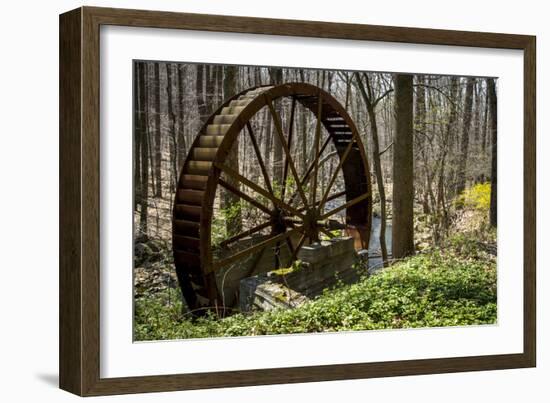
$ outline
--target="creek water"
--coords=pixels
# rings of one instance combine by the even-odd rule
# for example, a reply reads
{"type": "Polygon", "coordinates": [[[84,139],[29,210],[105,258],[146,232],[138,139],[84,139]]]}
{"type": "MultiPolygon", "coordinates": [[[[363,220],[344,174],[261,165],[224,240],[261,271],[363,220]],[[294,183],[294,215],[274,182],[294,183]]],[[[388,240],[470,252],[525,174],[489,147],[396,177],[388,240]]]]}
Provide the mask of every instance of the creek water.
{"type": "MultiPolygon", "coordinates": [[[[381,255],[380,234],[381,218],[377,215],[373,214],[372,221],[371,233],[368,250],[369,260],[369,271],[374,272],[383,267],[381,255]]],[[[392,229],[391,221],[386,221],[385,238],[388,255],[391,259],[392,249],[392,229]]],[[[332,209],[337,207],[345,202],[345,197],[343,197],[326,202],[325,211],[329,211],[332,209]]],[[[344,217],[344,211],[337,214],[338,218],[343,221],[344,217]]]]}
{"type": "MultiPolygon", "coordinates": [[[[373,272],[378,270],[383,267],[381,255],[380,230],[382,220],[379,216],[373,215],[371,233],[368,251],[369,257],[369,271],[373,272]]],[[[386,221],[385,239],[388,255],[391,259],[392,249],[392,230],[391,221],[386,221]]]]}

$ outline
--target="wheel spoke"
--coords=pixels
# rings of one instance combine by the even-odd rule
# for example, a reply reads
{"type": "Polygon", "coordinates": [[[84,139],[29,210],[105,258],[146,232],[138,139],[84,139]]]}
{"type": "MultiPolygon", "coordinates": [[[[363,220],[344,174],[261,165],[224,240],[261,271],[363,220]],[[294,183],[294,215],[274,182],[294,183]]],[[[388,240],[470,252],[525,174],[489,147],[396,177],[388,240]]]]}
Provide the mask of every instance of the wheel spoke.
{"type": "MultiPolygon", "coordinates": [[[[296,102],[296,98],[292,97],[292,103],[291,108],[288,139],[288,147],[290,151],[292,147],[293,125],[295,113],[296,102]]],[[[289,162],[288,158],[285,158],[285,162],[283,174],[283,184],[281,196],[281,199],[284,200],[287,184],[287,178],[288,174],[289,162]]]]}
{"type": "Polygon", "coordinates": [[[263,249],[269,246],[277,243],[289,237],[295,233],[300,231],[303,227],[298,227],[285,232],[260,242],[257,244],[246,249],[236,253],[228,257],[219,260],[212,263],[213,270],[215,270],[228,265],[237,261],[248,255],[250,255],[263,249]]]}
{"type": "Polygon", "coordinates": [[[315,167],[315,166],[318,162],[318,160],[328,145],[332,137],[328,136],[317,154],[314,159],[309,166],[309,167],[301,181],[305,183],[309,178],[309,176],[315,167]]]}
{"type": "Polygon", "coordinates": [[[219,184],[225,188],[246,201],[252,205],[266,213],[266,214],[271,215],[272,211],[247,194],[241,191],[237,188],[228,183],[222,179],[219,179],[219,184]]]}
{"type": "Polygon", "coordinates": [[[319,211],[321,211],[325,204],[331,189],[331,188],[335,181],[339,172],[351,151],[355,141],[353,138],[344,152],[343,156],[341,157],[338,165],[334,171],[332,176],[328,184],[319,206],[319,211]]]}
{"type": "Polygon", "coordinates": [[[325,156],[324,158],[319,161],[319,166],[323,166],[328,160],[335,156],[338,156],[338,152],[336,151],[334,151],[325,156]]]}
{"type": "Polygon", "coordinates": [[[271,225],[271,221],[268,221],[243,232],[225,240],[220,243],[220,247],[224,247],[243,238],[247,237],[268,227],[271,225]]]}
{"type": "MultiPolygon", "coordinates": [[[[327,198],[326,202],[336,199],[345,195],[346,193],[345,189],[344,191],[339,192],[332,195],[327,198]]],[[[306,210],[306,208],[304,207],[297,209],[301,212],[306,210]]],[[[319,205],[321,201],[317,201],[316,204],[319,205]]]]}
{"type": "Polygon", "coordinates": [[[339,230],[344,229],[348,226],[336,220],[326,219],[324,220],[317,220],[317,225],[327,230],[339,230]]]}
{"type": "Polygon", "coordinates": [[[268,191],[272,194],[274,194],[267,170],[264,162],[256,139],[251,126],[250,122],[247,122],[246,127],[247,125],[247,130],[253,146],[257,159],[259,163],[264,180],[268,191]]]}
{"type": "Polygon", "coordinates": [[[276,132],[278,136],[284,151],[288,160],[289,166],[292,173],[296,182],[299,193],[305,206],[309,205],[299,178],[292,158],[286,141],[283,134],[280,117],[277,112],[274,108],[271,100],[267,100],[268,105],[276,127],[276,132]]]}
{"type": "Polygon", "coordinates": [[[338,207],[324,214],[319,217],[320,220],[323,220],[335,214],[344,209],[346,209],[362,201],[371,195],[369,194],[371,193],[365,193],[338,207]]]}
{"type": "MultiPolygon", "coordinates": [[[[306,172],[302,178],[300,183],[301,183],[303,187],[307,182],[311,173],[313,170],[317,161],[317,160],[324,151],[328,145],[330,141],[330,136],[328,136],[315,159],[314,160],[309,166],[306,172]]],[[[294,199],[298,194],[296,190],[292,195],[289,200],[289,202],[291,205],[294,199]]]]}
{"type": "Polygon", "coordinates": [[[319,147],[321,127],[322,100],[321,94],[320,93],[318,99],[317,118],[315,135],[314,146],[313,150],[315,151],[314,166],[313,183],[310,190],[310,198],[312,205],[316,206],[317,181],[318,177],[319,165],[319,147]]]}
{"type": "Polygon", "coordinates": [[[254,183],[248,179],[244,177],[234,170],[223,164],[215,163],[215,166],[221,170],[226,174],[231,177],[249,187],[253,190],[272,201],[276,205],[281,208],[299,217],[303,218],[304,216],[298,210],[277,198],[273,195],[264,189],[254,183]]]}

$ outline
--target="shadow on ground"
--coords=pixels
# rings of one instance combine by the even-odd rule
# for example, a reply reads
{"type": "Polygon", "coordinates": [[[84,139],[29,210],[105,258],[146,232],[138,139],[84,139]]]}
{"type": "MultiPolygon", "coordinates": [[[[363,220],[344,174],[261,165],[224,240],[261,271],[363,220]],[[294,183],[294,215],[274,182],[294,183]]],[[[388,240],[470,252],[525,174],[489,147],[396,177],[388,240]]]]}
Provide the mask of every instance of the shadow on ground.
{"type": "Polygon", "coordinates": [[[59,377],[57,373],[53,374],[54,373],[38,373],[40,374],[35,374],[35,377],[44,383],[50,386],[52,386],[56,388],[59,386],[59,377]]]}

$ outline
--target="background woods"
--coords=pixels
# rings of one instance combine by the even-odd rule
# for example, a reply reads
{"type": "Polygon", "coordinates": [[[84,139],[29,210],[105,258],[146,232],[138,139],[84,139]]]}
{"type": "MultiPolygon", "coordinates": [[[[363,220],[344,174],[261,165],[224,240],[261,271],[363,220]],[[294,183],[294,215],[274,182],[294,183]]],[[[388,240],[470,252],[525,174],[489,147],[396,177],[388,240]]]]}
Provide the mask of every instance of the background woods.
{"type": "MultiPolygon", "coordinates": [[[[496,190],[497,95],[496,80],[492,78],[335,71],[270,67],[209,65],[142,61],[134,63],[134,192],[134,262],[135,328],[137,340],[413,327],[449,326],[494,323],[496,316],[496,190]],[[239,101],[252,87],[302,82],[324,89],[346,109],[357,128],[369,166],[372,197],[373,224],[367,262],[359,263],[351,269],[368,271],[355,284],[338,286],[293,309],[258,312],[240,311],[239,279],[248,277],[257,266],[283,273],[301,269],[301,261],[292,263],[307,234],[291,239],[277,235],[279,220],[290,220],[289,215],[274,219],[278,200],[296,210],[307,209],[307,200],[320,210],[315,220],[331,224],[315,235],[308,232],[309,242],[340,236],[345,225],[345,208],[359,198],[347,195],[341,163],[355,142],[338,143],[329,139],[348,134],[349,126],[330,120],[331,134],[319,121],[324,103],[309,108],[294,99],[280,97],[266,104],[247,121],[228,152],[213,200],[213,216],[207,233],[213,258],[219,265],[216,274],[224,305],[232,314],[226,317],[208,316],[197,323],[188,317],[201,302],[202,294],[191,292],[201,277],[177,280],[172,247],[172,210],[180,173],[190,153],[188,166],[209,166],[211,148],[194,145],[197,134],[211,115],[216,114],[203,140],[213,141],[227,119],[239,113],[239,101]],[[177,290],[178,284],[185,286],[185,300],[177,290]],[[263,239],[276,239],[276,243],[262,246],[263,239]],[[221,111],[220,106],[231,97],[236,98],[221,111]]],[[[198,239],[177,233],[177,241],[194,248],[198,239]]],[[[306,218],[284,227],[283,234],[291,234],[295,225],[305,225],[306,218]]],[[[195,198],[185,214],[190,214],[203,202],[195,198]]],[[[191,225],[176,216],[175,225],[191,225]]]]}
{"type": "MultiPolygon", "coordinates": [[[[490,224],[496,226],[496,87],[494,78],[486,78],[416,75],[404,75],[265,67],[208,65],[156,62],[136,62],[134,66],[135,84],[134,182],[135,186],[134,210],[136,238],[170,243],[172,202],[178,174],[196,134],[209,115],[227,98],[253,86],[291,82],[307,82],[322,88],[336,98],[349,112],[358,128],[369,159],[374,195],[374,214],[381,218],[380,236],[383,261],[388,261],[385,235],[387,222],[393,221],[393,257],[401,257],[430,245],[439,244],[447,237],[452,226],[464,220],[459,207],[469,189],[476,184],[487,184],[485,191],[490,200],[490,224]]],[[[253,146],[259,147],[275,188],[280,186],[285,174],[284,153],[267,108],[259,113],[252,124],[257,144],[250,144],[250,140],[241,140],[231,149],[230,164],[233,169],[261,182],[262,172],[253,159],[253,146]]],[[[292,155],[298,169],[303,172],[307,169],[314,140],[315,120],[312,114],[297,106],[295,112],[292,155]]],[[[238,231],[254,218],[254,213],[234,206],[237,198],[230,191],[219,195],[219,208],[224,214],[225,235],[238,231]]],[[[330,164],[336,164],[331,148],[327,146],[319,174],[322,189],[327,184],[330,164]]],[[[288,99],[274,103],[286,133],[290,122],[288,99]]]]}

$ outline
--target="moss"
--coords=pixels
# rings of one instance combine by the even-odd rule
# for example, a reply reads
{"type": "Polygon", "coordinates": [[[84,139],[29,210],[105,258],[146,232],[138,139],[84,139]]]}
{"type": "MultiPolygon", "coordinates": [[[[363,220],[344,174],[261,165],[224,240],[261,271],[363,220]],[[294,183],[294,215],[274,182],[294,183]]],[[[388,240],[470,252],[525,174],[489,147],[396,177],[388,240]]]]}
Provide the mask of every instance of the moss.
{"type": "Polygon", "coordinates": [[[274,298],[279,301],[282,302],[286,302],[287,300],[287,293],[283,290],[281,290],[273,294],[274,298]]]}
{"type": "Polygon", "coordinates": [[[274,270],[270,272],[276,275],[280,275],[283,276],[291,273],[294,272],[294,268],[293,267],[289,267],[287,268],[282,268],[275,270],[274,270]]]}
{"type": "Polygon", "coordinates": [[[291,273],[296,273],[301,270],[304,266],[302,261],[298,260],[294,261],[296,262],[293,262],[292,266],[285,268],[280,268],[276,270],[269,272],[279,276],[283,276],[287,275],[291,273]]]}

